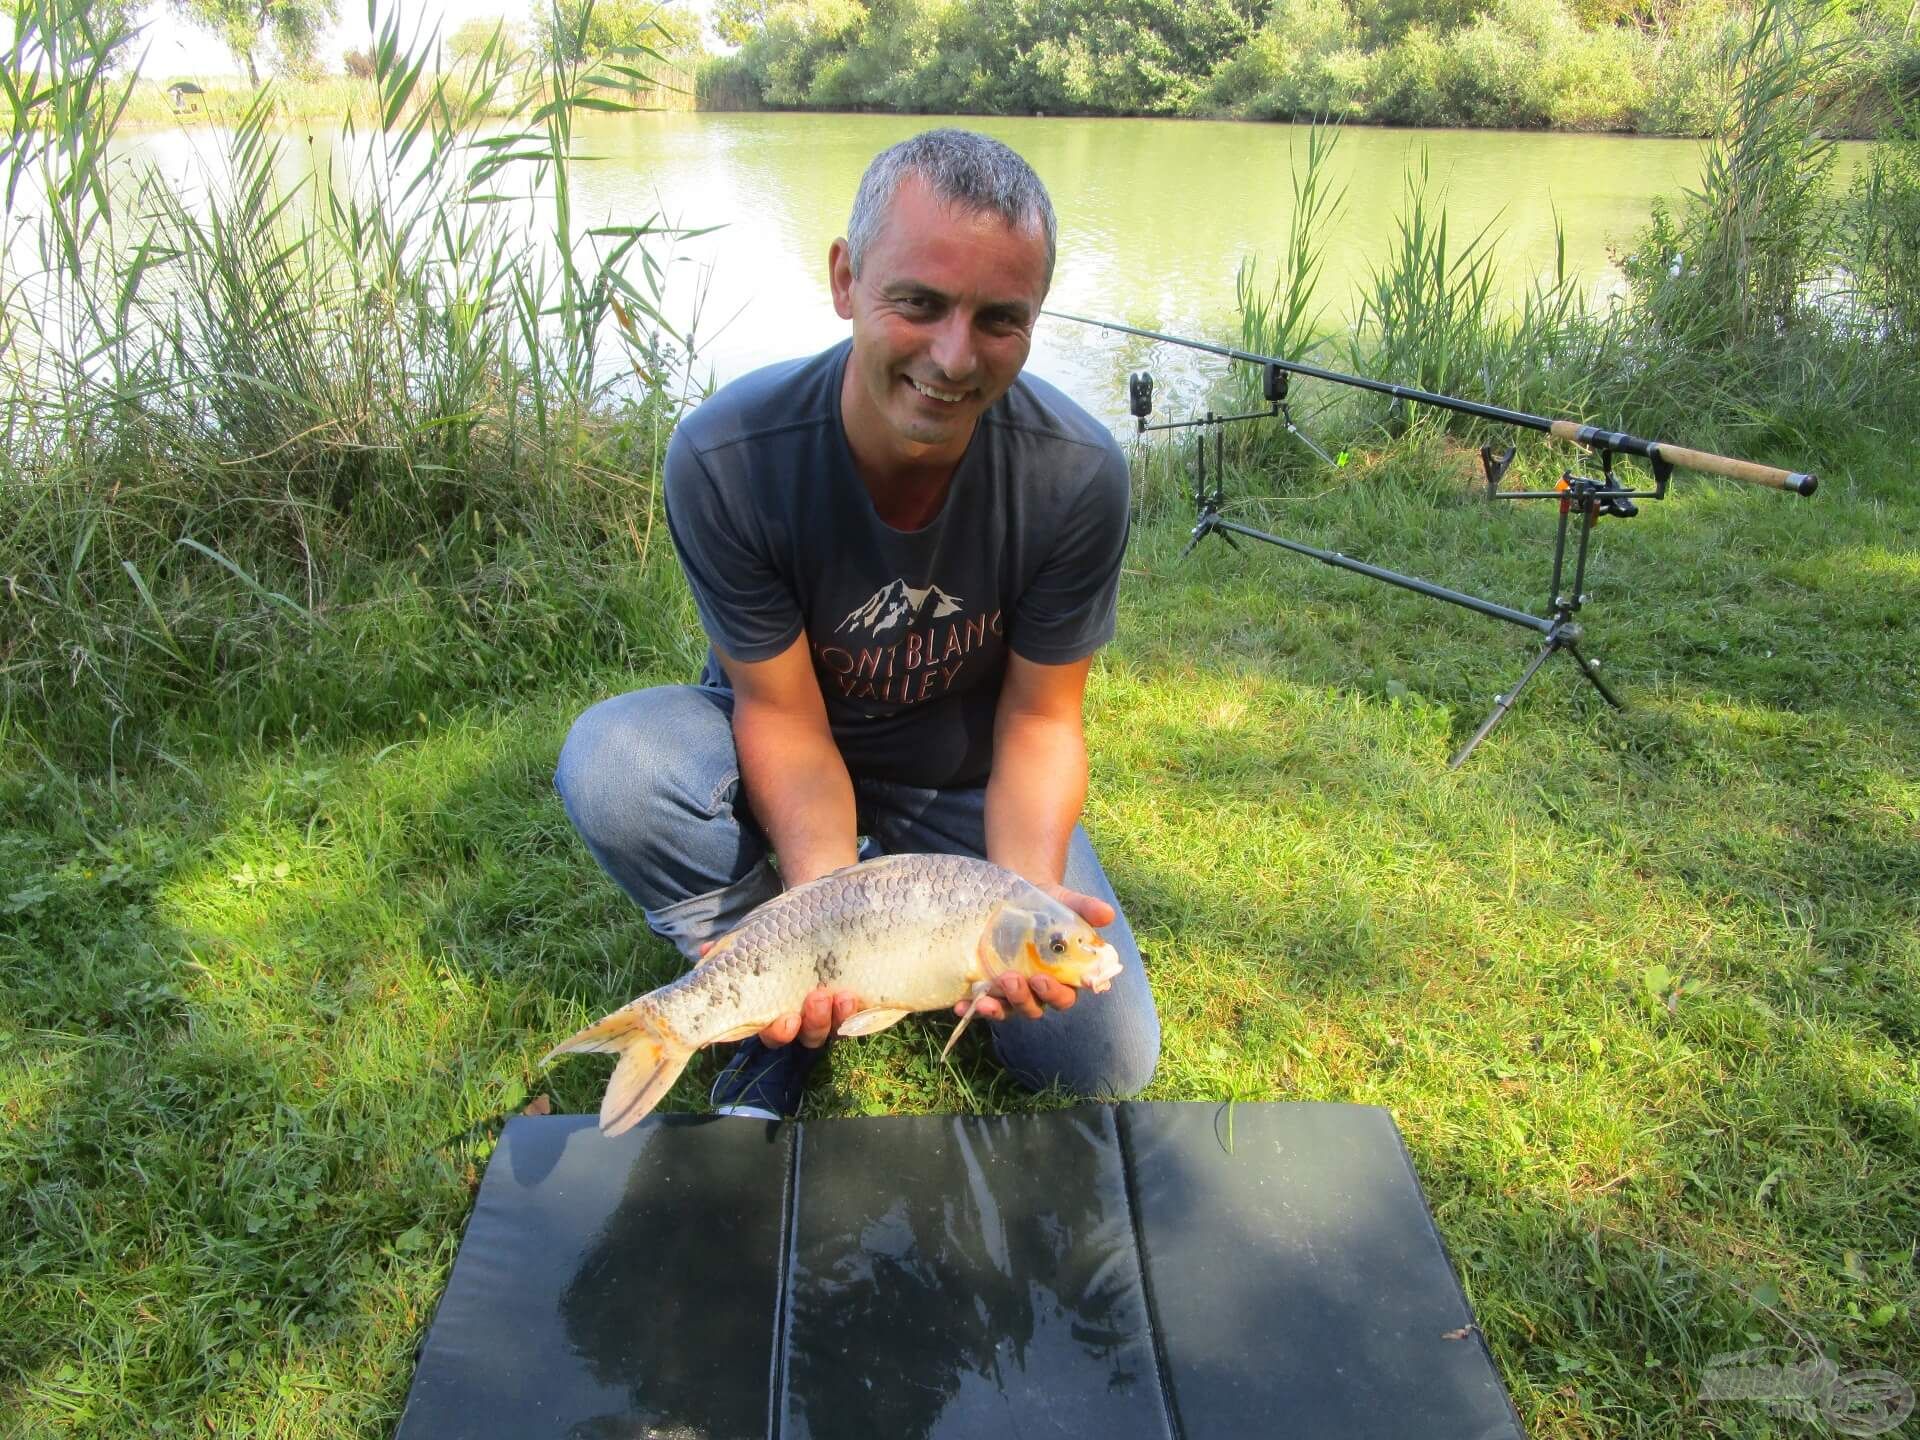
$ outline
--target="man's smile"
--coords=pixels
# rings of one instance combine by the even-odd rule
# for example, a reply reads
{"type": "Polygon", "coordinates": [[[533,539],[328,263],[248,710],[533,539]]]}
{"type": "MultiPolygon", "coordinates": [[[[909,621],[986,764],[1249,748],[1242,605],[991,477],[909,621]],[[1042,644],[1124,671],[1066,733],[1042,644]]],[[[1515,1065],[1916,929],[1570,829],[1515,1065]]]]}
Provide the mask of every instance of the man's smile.
{"type": "Polygon", "coordinates": [[[950,404],[957,404],[966,398],[966,392],[950,392],[932,387],[910,376],[906,376],[908,383],[920,394],[931,399],[950,404]]]}

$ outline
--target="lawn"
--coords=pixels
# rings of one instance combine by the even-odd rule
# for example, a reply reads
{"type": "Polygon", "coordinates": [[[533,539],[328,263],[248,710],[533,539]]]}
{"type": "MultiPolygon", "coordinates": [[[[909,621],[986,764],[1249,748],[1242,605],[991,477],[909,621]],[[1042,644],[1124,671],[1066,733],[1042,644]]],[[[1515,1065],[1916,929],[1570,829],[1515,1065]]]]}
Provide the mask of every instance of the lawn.
{"type": "MultiPolygon", "coordinates": [[[[1615,715],[1559,661],[1462,771],[1444,765],[1531,650],[1522,632],[1264,547],[1180,553],[1187,523],[1163,478],[1143,487],[1118,631],[1092,678],[1090,829],[1140,936],[1166,1026],[1153,1099],[1359,1101],[1392,1111],[1521,1417],[1535,1437],[1772,1433],[1759,1407],[1698,1402],[1706,1359],[1758,1344],[1820,1346],[1847,1368],[1885,1366],[1919,1380],[1920,1088],[1920,677],[1912,644],[1920,520],[1910,448],[1866,435],[1840,456],[1779,456],[1823,471],[1814,500],[1683,477],[1670,500],[1601,527],[1590,577],[1589,642],[1632,707],[1615,715]]],[[[389,1433],[499,1126],[528,1104],[594,1110],[609,1066],[597,1057],[535,1065],[556,1038],[676,972],[677,963],[574,839],[549,780],[570,717],[600,695],[689,676],[700,649],[689,602],[663,547],[591,559],[530,539],[392,563],[346,582],[326,624],[203,702],[136,696],[145,743],[78,757],[7,734],[0,893],[0,1434],[366,1436],[389,1433]]],[[[1449,451],[1421,441],[1275,488],[1236,517],[1532,609],[1542,604],[1553,516],[1545,505],[1485,506],[1449,451]]],[[[817,1115],[1028,1109],[974,1038],[943,1066],[937,1019],[838,1047],[808,1103],[817,1115]]],[[[698,1107],[711,1057],[675,1089],[666,1108],[698,1107]]]]}

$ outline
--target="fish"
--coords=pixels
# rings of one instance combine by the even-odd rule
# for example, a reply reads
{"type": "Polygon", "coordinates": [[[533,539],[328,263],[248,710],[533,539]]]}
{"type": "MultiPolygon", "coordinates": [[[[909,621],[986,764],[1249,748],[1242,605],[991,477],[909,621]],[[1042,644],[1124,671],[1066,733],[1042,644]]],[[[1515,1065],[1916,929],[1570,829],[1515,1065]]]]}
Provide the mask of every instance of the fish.
{"type": "Polygon", "coordinates": [[[1113,947],[1067,905],[1008,869],[969,856],[915,853],[885,856],[849,866],[786,891],[754,909],[686,974],[634,1000],[552,1048],[541,1064],[568,1053],[613,1053],[619,1056],[599,1113],[602,1134],[617,1137],[649,1114],[672,1087],[697,1049],[747,1038],[783,1016],[798,1012],[806,995],[820,985],[852,993],[863,1007],[837,1028],[840,1035],[876,1034],[918,1011],[943,1010],[970,1001],[941,1054],[948,1054],[997,976],[1012,971],[1104,993],[1123,967],[1113,947]]]}

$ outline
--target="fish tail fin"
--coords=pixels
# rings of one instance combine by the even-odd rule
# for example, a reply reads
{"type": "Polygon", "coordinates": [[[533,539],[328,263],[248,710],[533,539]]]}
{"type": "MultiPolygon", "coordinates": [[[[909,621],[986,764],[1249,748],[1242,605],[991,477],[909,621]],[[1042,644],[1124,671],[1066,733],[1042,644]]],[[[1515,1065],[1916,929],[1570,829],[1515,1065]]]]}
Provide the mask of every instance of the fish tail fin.
{"type": "Polygon", "coordinates": [[[640,1121],[657,1105],[683,1072],[693,1052],[643,1012],[627,1007],[582,1030],[554,1048],[542,1062],[567,1053],[616,1053],[620,1058],[609,1083],[600,1112],[600,1132],[610,1137],[619,1135],[640,1121]]]}

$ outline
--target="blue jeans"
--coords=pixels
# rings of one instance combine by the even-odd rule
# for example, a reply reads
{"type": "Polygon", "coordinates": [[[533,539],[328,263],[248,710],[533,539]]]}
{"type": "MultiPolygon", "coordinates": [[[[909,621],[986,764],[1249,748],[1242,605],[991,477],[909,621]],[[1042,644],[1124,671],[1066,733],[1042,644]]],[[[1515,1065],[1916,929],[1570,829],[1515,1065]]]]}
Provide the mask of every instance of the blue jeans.
{"type": "MultiPolygon", "coordinates": [[[[732,694],[709,686],[665,686],[627,693],[592,706],[575,722],[560,755],[554,780],[570,819],[600,866],[643,911],[651,928],[693,961],[703,941],[722,935],[782,888],[766,839],[747,809],[731,730],[732,694]]],[[[987,1026],[996,1055],[1016,1081],[1034,1091],[1057,1085],[1068,1094],[1088,1098],[1125,1098],[1145,1088],[1159,1053],[1159,1023],[1133,935],[1084,832],[1075,826],[1063,883],[1115,905],[1116,921],[1101,932],[1119,954],[1123,969],[1106,994],[1083,993],[1068,1011],[1048,1011],[1037,1022],[1014,1018],[987,1026]]],[[[984,788],[938,790],[856,778],[853,786],[866,859],[877,853],[984,853],[984,788]]]]}

